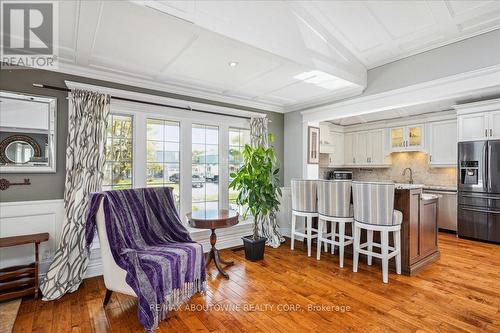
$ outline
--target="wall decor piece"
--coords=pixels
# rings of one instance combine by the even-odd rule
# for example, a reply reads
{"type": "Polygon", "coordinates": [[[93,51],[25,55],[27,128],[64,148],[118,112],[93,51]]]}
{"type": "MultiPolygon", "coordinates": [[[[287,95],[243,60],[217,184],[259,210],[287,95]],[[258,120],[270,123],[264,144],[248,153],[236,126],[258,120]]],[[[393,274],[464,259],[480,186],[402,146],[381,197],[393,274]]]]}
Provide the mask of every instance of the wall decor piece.
{"type": "Polygon", "coordinates": [[[0,161],[3,163],[7,163],[19,165],[28,163],[33,160],[41,157],[41,150],[39,144],[31,137],[27,135],[12,135],[7,137],[0,142],[0,161]]]}
{"type": "Polygon", "coordinates": [[[318,127],[308,126],[308,134],[307,163],[310,164],[319,164],[319,148],[320,128],[318,127]]]}
{"type": "Polygon", "coordinates": [[[10,186],[19,185],[31,185],[30,179],[29,178],[25,178],[23,182],[11,182],[4,178],[0,178],[0,190],[2,191],[7,190],[10,186]]]}

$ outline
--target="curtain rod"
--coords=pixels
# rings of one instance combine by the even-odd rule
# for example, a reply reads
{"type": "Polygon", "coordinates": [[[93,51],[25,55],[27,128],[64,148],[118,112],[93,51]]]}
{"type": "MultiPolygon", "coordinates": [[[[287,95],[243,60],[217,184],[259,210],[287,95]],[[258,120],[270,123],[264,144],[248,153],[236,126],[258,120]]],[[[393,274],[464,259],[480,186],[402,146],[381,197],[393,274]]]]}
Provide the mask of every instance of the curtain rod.
{"type": "MultiPolygon", "coordinates": [[[[240,118],[247,119],[251,119],[251,117],[247,116],[226,114],[226,113],[211,111],[204,110],[187,107],[173,105],[165,104],[134,99],[115,96],[110,96],[112,99],[139,103],[156,106],[167,107],[182,110],[192,111],[206,113],[210,114],[227,116],[240,118]]],[[[47,89],[67,92],[71,92],[71,89],[60,87],[48,85],[37,83],[33,83],[34,87],[47,89]]]]}

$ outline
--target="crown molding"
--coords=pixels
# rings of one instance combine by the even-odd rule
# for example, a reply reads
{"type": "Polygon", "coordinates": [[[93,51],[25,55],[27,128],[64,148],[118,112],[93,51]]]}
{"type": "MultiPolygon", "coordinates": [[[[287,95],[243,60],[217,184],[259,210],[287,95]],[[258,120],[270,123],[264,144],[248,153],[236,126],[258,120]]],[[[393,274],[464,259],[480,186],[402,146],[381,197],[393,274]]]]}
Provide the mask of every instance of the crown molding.
{"type": "MultiPolygon", "coordinates": [[[[201,103],[204,105],[210,105],[209,101],[229,104],[266,111],[285,113],[284,107],[272,104],[264,103],[241,98],[225,96],[218,93],[205,91],[198,89],[172,83],[162,83],[142,78],[138,78],[128,75],[109,72],[63,62],[59,62],[59,69],[53,71],[105,81],[148,89],[179,95],[192,98],[206,99],[208,103],[201,103]]],[[[191,105],[195,102],[189,102],[191,105]]]]}
{"type": "Polygon", "coordinates": [[[253,117],[266,117],[266,114],[262,113],[254,112],[233,108],[226,107],[203,103],[188,101],[150,94],[135,92],[128,90],[105,87],[105,86],[94,85],[71,81],[66,80],[65,83],[69,89],[79,89],[96,91],[118,97],[142,101],[154,103],[165,104],[195,109],[202,109],[207,111],[211,111],[223,113],[229,116],[234,115],[253,117]]]}
{"type": "Polygon", "coordinates": [[[459,104],[452,107],[456,110],[457,110],[458,114],[462,114],[480,112],[487,111],[496,110],[500,109],[500,98],[496,98],[498,99],[494,99],[476,102],[463,104],[459,104]]]}

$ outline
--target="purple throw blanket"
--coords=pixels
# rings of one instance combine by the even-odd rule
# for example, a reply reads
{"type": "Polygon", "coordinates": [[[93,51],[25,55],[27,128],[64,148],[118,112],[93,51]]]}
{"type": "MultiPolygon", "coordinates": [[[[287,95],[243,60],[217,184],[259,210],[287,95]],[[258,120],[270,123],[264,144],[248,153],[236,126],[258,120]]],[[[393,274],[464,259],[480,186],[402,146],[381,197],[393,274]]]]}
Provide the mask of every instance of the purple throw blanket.
{"type": "Polygon", "coordinates": [[[193,242],[186,228],[182,225],[174,204],[171,188],[163,187],[108,191],[92,194],[89,210],[87,216],[85,237],[88,250],[94,238],[96,227],[95,218],[102,199],[106,225],[106,231],[113,257],[118,266],[127,271],[126,281],[138,296],[138,318],[148,332],[157,328],[159,321],[163,320],[169,310],[192,297],[195,293],[204,291],[206,287],[205,263],[202,245],[193,242]]]}

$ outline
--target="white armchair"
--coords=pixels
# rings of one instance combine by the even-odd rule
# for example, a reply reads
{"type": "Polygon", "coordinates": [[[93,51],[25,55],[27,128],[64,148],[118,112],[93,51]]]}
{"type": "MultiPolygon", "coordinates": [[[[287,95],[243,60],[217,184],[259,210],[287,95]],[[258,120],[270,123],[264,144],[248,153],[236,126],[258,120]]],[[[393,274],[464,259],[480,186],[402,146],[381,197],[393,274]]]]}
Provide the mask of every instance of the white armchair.
{"type": "Polygon", "coordinates": [[[132,296],[137,297],[134,291],[127,283],[125,279],[126,277],[126,271],[117,265],[112,255],[106,231],[105,222],[105,218],[102,201],[101,201],[96,217],[96,222],[100,245],[102,266],[104,281],[107,290],[103,305],[106,306],[110,299],[112,292],[115,291],[132,296]]]}

